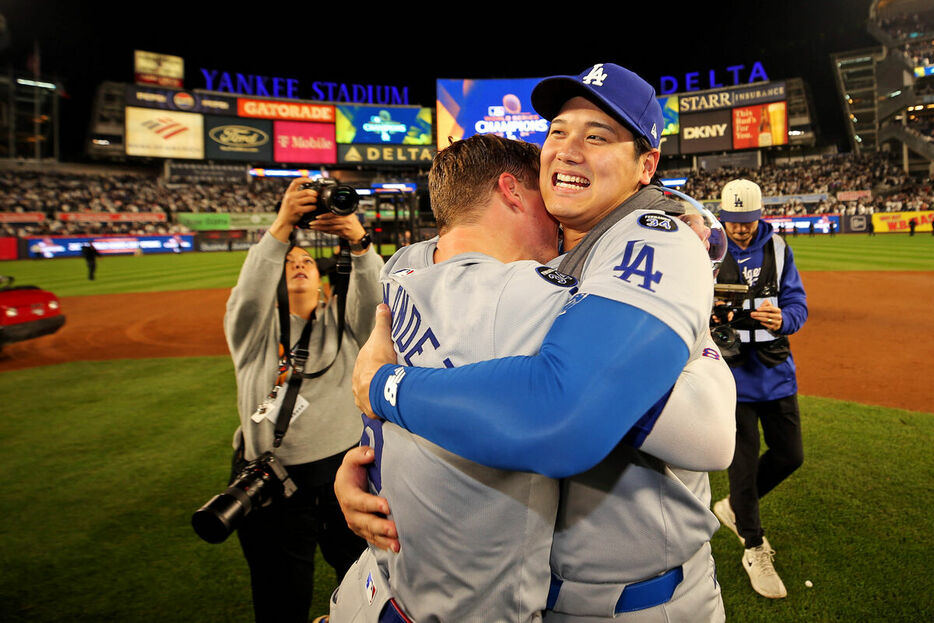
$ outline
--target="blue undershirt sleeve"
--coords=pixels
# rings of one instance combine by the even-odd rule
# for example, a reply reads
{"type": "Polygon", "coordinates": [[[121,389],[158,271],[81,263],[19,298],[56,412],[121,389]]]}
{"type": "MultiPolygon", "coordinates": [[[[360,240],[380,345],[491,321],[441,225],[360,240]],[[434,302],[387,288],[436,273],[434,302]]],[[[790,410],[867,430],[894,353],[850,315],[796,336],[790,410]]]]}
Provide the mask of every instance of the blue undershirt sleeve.
{"type": "Polygon", "coordinates": [[[585,471],[603,459],[643,415],[671,390],[690,353],[684,342],[671,328],[649,313],[617,301],[590,295],[571,306],[555,320],[537,356],[502,358],[446,370],[388,365],[381,367],[370,385],[370,399],[375,413],[469,460],[496,468],[537,472],[557,479],[585,471]]]}

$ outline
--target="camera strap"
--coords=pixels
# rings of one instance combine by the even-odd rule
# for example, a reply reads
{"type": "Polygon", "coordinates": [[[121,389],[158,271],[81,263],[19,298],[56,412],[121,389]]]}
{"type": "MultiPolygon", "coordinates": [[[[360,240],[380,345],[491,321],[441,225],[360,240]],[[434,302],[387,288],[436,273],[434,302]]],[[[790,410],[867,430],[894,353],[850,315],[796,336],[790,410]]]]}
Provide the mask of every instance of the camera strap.
{"type": "Polygon", "coordinates": [[[340,352],[344,330],[347,292],[349,288],[349,274],[342,274],[336,279],[332,277],[334,287],[332,294],[337,297],[338,315],[338,341],[334,357],[331,362],[321,369],[311,373],[306,373],[305,368],[309,355],[308,346],[313,326],[316,320],[316,314],[314,310],[306,323],[294,350],[290,346],[290,316],[286,278],[286,268],[283,264],[283,270],[277,288],[277,299],[280,330],[280,346],[286,369],[291,368],[291,373],[276,422],[273,445],[276,449],[280,446],[283,438],[290,424],[297,397],[303,380],[318,378],[327,372],[334,364],[340,352]]]}

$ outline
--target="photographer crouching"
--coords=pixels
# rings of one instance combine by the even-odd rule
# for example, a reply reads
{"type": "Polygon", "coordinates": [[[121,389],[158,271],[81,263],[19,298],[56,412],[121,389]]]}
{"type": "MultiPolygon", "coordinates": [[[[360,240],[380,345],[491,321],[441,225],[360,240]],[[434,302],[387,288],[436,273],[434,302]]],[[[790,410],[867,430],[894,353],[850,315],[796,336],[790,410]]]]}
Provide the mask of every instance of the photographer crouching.
{"type": "Polygon", "coordinates": [[[274,223],[258,243],[250,249],[227,304],[224,327],[237,378],[240,427],[236,430],[232,486],[195,515],[214,517],[218,530],[195,528],[205,540],[222,540],[235,528],[251,572],[252,595],[256,621],[307,621],[312,597],[315,549],[320,544],[324,559],[336,569],[338,582],[366,545],[348,529],[333,492],[333,479],[345,452],[360,440],[360,416],[351,393],[351,375],[357,353],[373,329],[375,307],[382,301],[378,275],[383,264],[355,213],[356,193],[348,187],[323,186],[301,177],[289,184],[274,223]],[[317,263],[306,251],[290,244],[296,226],[340,236],[342,251],[331,279],[332,297],[324,298],[317,263]],[[291,418],[278,416],[291,410],[291,418]]]}

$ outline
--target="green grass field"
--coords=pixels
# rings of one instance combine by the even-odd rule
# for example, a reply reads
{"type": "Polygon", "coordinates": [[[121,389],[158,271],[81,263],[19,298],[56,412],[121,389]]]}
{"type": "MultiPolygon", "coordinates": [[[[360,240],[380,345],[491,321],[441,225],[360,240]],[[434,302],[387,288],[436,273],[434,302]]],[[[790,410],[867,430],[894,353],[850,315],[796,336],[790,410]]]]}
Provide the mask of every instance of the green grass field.
{"type": "MultiPolygon", "coordinates": [[[[252,621],[247,571],[235,537],[220,545],[205,544],[190,530],[190,514],[226,485],[231,434],[237,423],[233,370],[227,357],[73,363],[0,373],[0,465],[7,477],[0,498],[0,621],[252,621]]],[[[928,506],[934,498],[934,416],[813,397],[801,397],[806,461],[800,470],[762,502],[771,541],[778,551],[776,565],[790,591],[787,600],[770,601],[753,594],[739,561],[742,551],[733,534],[722,528],[712,540],[729,621],[747,622],[846,621],[921,621],[934,619],[934,586],[926,537],[934,530],[928,506]]],[[[0,272],[51,289],[61,296],[115,292],[233,286],[242,253],[103,258],[97,282],[86,281],[82,260],[1,262],[0,272]]],[[[933,237],[839,236],[835,238],[790,239],[802,270],[934,270],[933,237]]],[[[335,576],[320,559],[312,616],[325,613],[335,576]]],[[[711,474],[714,500],[727,494],[725,473],[711,474]]]]}

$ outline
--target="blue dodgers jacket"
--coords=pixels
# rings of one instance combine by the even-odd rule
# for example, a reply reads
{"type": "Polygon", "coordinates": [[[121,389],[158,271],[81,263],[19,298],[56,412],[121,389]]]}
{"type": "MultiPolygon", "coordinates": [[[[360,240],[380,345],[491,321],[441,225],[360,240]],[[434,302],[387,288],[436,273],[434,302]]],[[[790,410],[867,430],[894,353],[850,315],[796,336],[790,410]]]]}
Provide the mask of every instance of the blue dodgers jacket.
{"type": "MultiPolygon", "coordinates": [[[[783,398],[797,393],[796,370],[792,354],[783,362],[772,368],[766,367],[753,352],[741,367],[731,367],[736,382],[737,402],[759,402],[783,398]]],[[[780,239],[775,251],[777,260],[783,248],[787,248],[781,274],[778,278],[779,289],[776,306],[782,310],[783,323],[779,333],[783,335],[791,335],[800,330],[807,318],[808,312],[805,291],[790,248],[780,239]]],[[[747,285],[754,285],[762,268],[764,246],[773,243],[774,229],[770,223],[760,219],[756,236],[748,248],[742,249],[729,239],[728,251],[736,261],[747,285]]]]}

